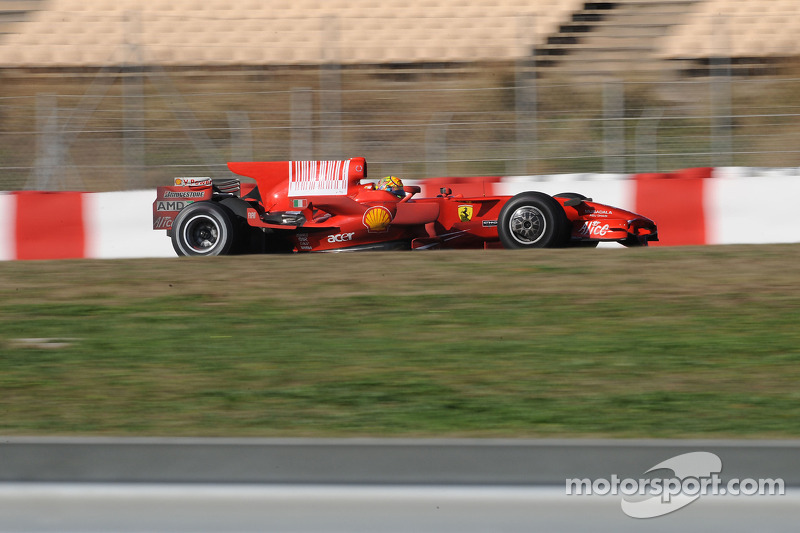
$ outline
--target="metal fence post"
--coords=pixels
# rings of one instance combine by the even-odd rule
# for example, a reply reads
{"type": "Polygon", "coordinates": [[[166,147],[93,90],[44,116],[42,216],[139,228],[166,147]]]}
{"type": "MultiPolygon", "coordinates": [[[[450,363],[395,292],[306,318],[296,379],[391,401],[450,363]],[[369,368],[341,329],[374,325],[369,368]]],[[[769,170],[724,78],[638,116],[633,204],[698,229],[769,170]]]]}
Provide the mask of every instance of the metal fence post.
{"type": "Polygon", "coordinates": [[[338,45],[340,44],[339,19],[334,16],[321,19],[323,24],[322,33],[322,51],[323,63],[320,67],[320,84],[319,121],[321,126],[320,145],[321,151],[320,158],[334,160],[346,158],[346,154],[342,154],[341,131],[341,102],[342,98],[341,79],[341,70],[338,45]]]}
{"type": "Polygon", "coordinates": [[[526,15],[518,18],[518,37],[521,48],[528,48],[529,57],[525,55],[515,63],[515,114],[516,136],[516,161],[506,167],[509,174],[522,175],[528,174],[528,162],[537,160],[537,100],[535,48],[536,36],[534,15],[526,15]],[[526,43],[532,43],[527,47],[526,43]]]}
{"type": "Polygon", "coordinates": [[[714,40],[712,47],[714,51],[709,59],[709,98],[711,110],[711,148],[712,156],[710,164],[716,167],[731,165],[733,148],[732,135],[732,107],[731,84],[731,69],[728,48],[727,17],[723,15],[717,15],[714,20],[712,36],[714,40]]]}
{"type": "Polygon", "coordinates": [[[66,150],[59,124],[59,115],[56,96],[49,94],[39,94],[36,101],[37,153],[32,177],[25,189],[34,190],[54,190],[56,183],[60,181],[57,177],[59,171],[64,165],[66,150]]]}
{"type": "Polygon", "coordinates": [[[227,170],[220,170],[225,167],[219,163],[220,157],[219,151],[214,143],[208,136],[204,127],[199,122],[181,94],[173,85],[168,74],[163,69],[159,68],[148,74],[148,78],[154,85],[174,115],[194,146],[197,155],[206,167],[210,177],[223,177],[227,175],[227,170]]]}
{"type": "Polygon", "coordinates": [[[638,120],[635,137],[636,153],[636,171],[641,173],[658,171],[658,129],[661,118],[663,115],[663,110],[659,108],[651,108],[646,110],[638,120]]]}
{"type": "Polygon", "coordinates": [[[431,122],[428,126],[425,135],[426,175],[430,177],[435,176],[446,176],[448,167],[447,162],[447,132],[452,116],[452,112],[441,112],[433,114],[431,122]]]}
{"type": "Polygon", "coordinates": [[[625,163],[624,159],[625,151],[624,98],[624,85],[618,80],[608,80],[603,83],[603,143],[604,173],[619,173],[625,171],[625,163]]]}
{"type": "Polygon", "coordinates": [[[142,50],[135,36],[141,33],[141,26],[140,13],[128,11],[124,14],[125,26],[125,41],[126,53],[121,74],[122,78],[123,100],[123,173],[125,177],[125,188],[130,189],[143,187],[142,179],[144,159],[144,132],[145,128],[144,109],[143,78],[141,71],[143,63],[142,50]]]}
{"type": "Polygon", "coordinates": [[[227,113],[231,142],[231,161],[253,161],[253,141],[251,127],[248,113],[245,111],[229,111],[227,113]]]}
{"type": "Polygon", "coordinates": [[[291,92],[290,101],[290,119],[291,123],[290,156],[291,160],[309,160],[313,159],[312,115],[312,91],[308,88],[293,88],[291,92]]]}

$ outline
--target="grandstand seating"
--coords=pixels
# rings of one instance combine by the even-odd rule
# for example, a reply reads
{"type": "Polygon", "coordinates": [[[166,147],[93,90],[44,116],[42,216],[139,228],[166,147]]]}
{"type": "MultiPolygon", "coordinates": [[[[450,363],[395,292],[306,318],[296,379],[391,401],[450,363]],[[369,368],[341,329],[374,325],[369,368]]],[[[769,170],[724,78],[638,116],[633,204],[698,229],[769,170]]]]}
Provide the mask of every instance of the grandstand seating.
{"type": "Polygon", "coordinates": [[[536,65],[542,72],[556,72],[562,75],[598,78],[629,78],[661,72],[670,65],[655,57],[660,45],[660,40],[672,27],[682,24],[694,5],[706,0],[615,0],[611,2],[585,2],[581,9],[573,13],[571,22],[561,26],[557,34],[550,36],[545,44],[535,49],[536,65]]]}
{"type": "Polygon", "coordinates": [[[34,12],[16,34],[8,35],[0,45],[0,67],[85,67],[137,62],[167,66],[287,65],[324,63],[455,62],[490,60],[513,60],[530,56],[531,47],[547,38],[583,1],[577,0],[408,0],[400,2],[369,0],[241,0],[172,0],[168,2],[143,2],[136,0],[49,0],[42,10],[34,12]]]}
{"type": "Polygon", "coordinates": [[[800,55],[800,2],[796,0],[707,0],[697,4],[692,14],[683,25],[677,26],[665,37],[659,55],[662,59],[685,60],[706,59],[710,57],[755,58],[791,57],[800,55]]]}
{"type": "Polygon", "coordinates": [[[40,8],[45,0],[0,0],[0,43],[2,40],[3,36],[15,33],[23,22],[27,20],[28,14],[40,8]]]}
{"type": "Polygon", "coordinates": [[[800,55],[800,0],[615,0],[611,2],[586,2],[582,0],[265,0],[174,0],[166,1],[116,0],[0,0],[0,68],[76,68],[139,64],[180,67],[311,65],[329,63],[366,65],[528,60],[536,50],[537,66],[557,68],[570,75],[584,73],[607,63],[606,72],[620,76],[637,69],[656,71],[680,62],[708,62],[708,58],[724,56],[736,61],[769,61],[800,55]]]}

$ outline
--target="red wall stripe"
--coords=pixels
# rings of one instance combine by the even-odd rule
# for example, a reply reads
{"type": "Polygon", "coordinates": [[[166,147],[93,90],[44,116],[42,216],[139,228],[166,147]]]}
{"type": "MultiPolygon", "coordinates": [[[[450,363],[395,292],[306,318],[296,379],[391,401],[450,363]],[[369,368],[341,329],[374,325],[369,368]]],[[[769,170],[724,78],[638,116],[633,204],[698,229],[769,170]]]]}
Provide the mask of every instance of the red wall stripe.
{"type": "Polygon", "coordinates": [[[85,257],[86,245],[84,226],[82,192],[51,192],[25,191],[14,193],[17,202],[15,235],[17,259],[65,259],[85,257]]]}
{"type": "Polygon", "coordinates": [[[706,244],[706,227],[704,207],[704,181],[712,176],[712,168],[696,168],[663,174],[639,174],[634,176],[636,183],[636,206],[634,210],[654,220],[658,226],[659,241],[650,244],[663,246],[678,245],[699,245],[706,244]]]}

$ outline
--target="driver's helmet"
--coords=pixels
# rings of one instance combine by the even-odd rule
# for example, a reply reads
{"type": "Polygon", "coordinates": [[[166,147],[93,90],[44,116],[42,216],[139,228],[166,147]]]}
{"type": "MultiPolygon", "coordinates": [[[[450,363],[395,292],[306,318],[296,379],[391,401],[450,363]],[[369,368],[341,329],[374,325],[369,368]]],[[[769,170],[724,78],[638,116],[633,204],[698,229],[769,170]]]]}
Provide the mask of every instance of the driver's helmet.
{"type": "Polygon", "coordinates": [[[377,190],[383,190],[391,193],[401,198],[405,196],[402,180],[396,177],[392,176],[388,176],[379,180],[379,181],[376,187],[377,190]]]}

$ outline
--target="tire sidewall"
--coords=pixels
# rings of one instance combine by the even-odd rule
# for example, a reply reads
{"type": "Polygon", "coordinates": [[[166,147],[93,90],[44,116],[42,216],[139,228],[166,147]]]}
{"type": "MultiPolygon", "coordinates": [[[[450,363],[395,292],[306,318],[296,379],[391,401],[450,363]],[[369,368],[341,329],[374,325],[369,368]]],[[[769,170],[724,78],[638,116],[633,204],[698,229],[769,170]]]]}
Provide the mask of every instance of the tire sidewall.
{"type": "Polygon", "coordinates": [[[214,202],[205,201],[195,203],[183,209],[177,216],[173,224],[172,239],[173,248],[179,256],[205,256],[228,255],[233,250],[236,233],[232,220],[233,216],[228,209],[214,202]],[[210,248],[203,250],[191,246],[187,239],[187,233],[193,224],[201,222],[204,220],[210,222],[216,227],[218,233],[216,243],[210,248]]]}
{"type": "Polygon", "coordinates": [[[508,200],[501,210],[498,219],[498,233],[500,240],[504,247],[509,249],[548,248],[566,246],[570,236],[570,224],[562,207],[555,199],[548,195],[540,192],[525,192],[517,195],[508,200]],[[515,212],[524,207],[530,207],[541,213],[545,223],[543,234],[536,241],[529,243],[520,242],[513,234],[511,228],[511,219],[515,212]]]}

